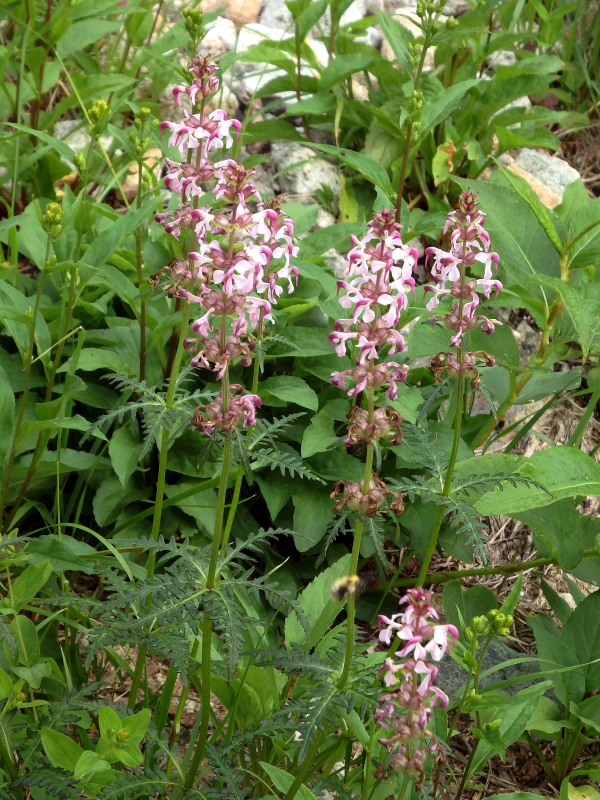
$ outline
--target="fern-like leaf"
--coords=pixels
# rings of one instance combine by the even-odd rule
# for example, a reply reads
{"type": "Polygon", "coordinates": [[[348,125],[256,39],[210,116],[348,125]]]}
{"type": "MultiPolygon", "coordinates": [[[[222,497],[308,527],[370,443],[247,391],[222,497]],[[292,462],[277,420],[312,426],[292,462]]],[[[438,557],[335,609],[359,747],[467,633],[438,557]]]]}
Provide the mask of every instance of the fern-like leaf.
{"type": "Polygon", "coordinates": [[[327,483],[323,479],[307,468],[298,453],[291,448],[285,450],[281,449],[274,450],[264,447],[252,452],[254,460],[250,467],[256,471],[265,468],[267,465],[272,470],[279,469],[282,476],[288,474],[293,478],[298,477],[310,480],[315,480],[323,484],[327,483]]]}
{"type": "Polygon", "coordinates": [[[146,768],[143,773],[137,772],[123,772],[114,777],[108,785],[101,790],[97,800],[145,800],[151,798],[165,797],[174,782],[160,771],[146,768]]]}
{"type": "Polygon", "coordinates": [[[429,395],[421,407],[417,416],[415,424],[419,426],[422,420],[428,416],[429,412],[437,402],[439,400],[447,393],[448,389],[449,380],[447,377],[437,385],[429,395]]]}
{"type": "MultiPolygon", "coordinates": [[[[14,780],[11,786],[20,786],[29,788],[34,787],[43,789],[47,796],[61,800],[80,800],[81,796],[81,791],[76,785],[75,779],[72,774],[59,768],[43,766],[32,766],[29,773],[14,780]]],[[[13,793],[12,800],[14,800],[15,795],[13,793]]]]}
{"type": "Polygon", "coordinates": [[[439,445],[434,435],[421,429],[416,426],[409,423],[403,423],[403,437],[405,443],[416,457],[421,465],[443,486],[446,471],[448,464],[448,458],[445,452],[439,445]]]}

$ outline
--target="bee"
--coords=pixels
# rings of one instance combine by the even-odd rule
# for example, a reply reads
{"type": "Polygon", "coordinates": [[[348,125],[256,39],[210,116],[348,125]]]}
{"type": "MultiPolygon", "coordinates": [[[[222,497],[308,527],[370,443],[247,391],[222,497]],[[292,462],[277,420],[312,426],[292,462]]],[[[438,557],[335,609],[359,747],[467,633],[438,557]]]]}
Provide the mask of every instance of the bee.
{"type": "Polygon", "coordinates": [[[350,597],[357,597],[367,589],[372,588],[373,582],[369,573],[364,575],[350,575],[337,579],[332,585],[330,590],[332,599],[337,602],[342,602],[350,597]]]}

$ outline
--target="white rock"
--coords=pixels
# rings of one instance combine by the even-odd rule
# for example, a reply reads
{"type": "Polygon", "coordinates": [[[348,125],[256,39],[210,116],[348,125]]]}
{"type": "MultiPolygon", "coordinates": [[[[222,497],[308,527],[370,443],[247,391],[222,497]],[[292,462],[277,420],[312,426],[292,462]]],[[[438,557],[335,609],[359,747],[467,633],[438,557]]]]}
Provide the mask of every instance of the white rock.
{"type": "Polygon", "coordinates": [[[514,66],[517,62],[516,54],[512,51],[500,50],[501,51],[496,51],[490,54],[486,60],[486,64],[491,68],[495,70],[497,67],[504,66],[514,66]]]}
{"type": "Polygon", "coordinates": [[[499,160],[511,170],[525,179],[541,201],[545,205],[549,208],[554,208],[562,202],[563,194],[565,187],[581,177],[576,170],[560,158],[528,148],[523,148],[517,151],[516,158],[506,153],[501,156],[499,160]]]}
{"type": "Polygon", "coordinates": [[[204,54],[211,54],[216,55],[235,50],[237,38],[237,30],[235,24],[230,20],[220,16],[206,26],[206,34],[201,44],[200,50],[204,54]]]}
{"type": "Polygon", "coordinates": [[[277,178],[283,192],[290,193],[297,196],[299,200],[311,201],[315,193],[322,186],[327,186],[333,191],[334,197],[338,197],[341,190],[341,184],[339,168],[318,155],[311,149],[294,143],[284,142],[285,143],[273,142],[271,150],[272,160],[279,174],[277,178]]]}

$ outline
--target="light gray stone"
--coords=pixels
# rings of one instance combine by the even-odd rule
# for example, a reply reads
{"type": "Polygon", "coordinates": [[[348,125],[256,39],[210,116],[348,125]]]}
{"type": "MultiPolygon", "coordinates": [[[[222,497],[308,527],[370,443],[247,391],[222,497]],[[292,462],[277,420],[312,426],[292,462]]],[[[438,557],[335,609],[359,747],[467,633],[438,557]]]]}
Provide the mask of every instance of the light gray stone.
{"type": "Polygon", "coordinates": [[[333,191],[334,197],[338,197],[341,190],[341,184],[339,168],[316,154],[313,150],[294,143],[284,142],[285,143],[273,142],[271,152],[272,160],[279,174],[278,179],[282,191],[298,196],[300,202],[312,200],[316,191],[323,185],[328,187],[333,191]]]}
{"type": "MultiPolygon", "coordinates": [[[[484,688],[503,680],[520,677],[523,681],[502,689],[511,695],[534,683],[534,681],[526,677],[530,674],[537,671],[536,663],[532,662],[513,665],[502,668],[481,680],[480,687],[484,688]]],[[[468,672],[448,656],[439,665],[439,672],[436,678],[436,684],[449,696],[455,695],[464,686],[468,672]]],[[[518,652],[494,639],[490,645],[483,659],[482,671],[498,666],[509,660],[524,657],[523,653],[518,652]]]]}

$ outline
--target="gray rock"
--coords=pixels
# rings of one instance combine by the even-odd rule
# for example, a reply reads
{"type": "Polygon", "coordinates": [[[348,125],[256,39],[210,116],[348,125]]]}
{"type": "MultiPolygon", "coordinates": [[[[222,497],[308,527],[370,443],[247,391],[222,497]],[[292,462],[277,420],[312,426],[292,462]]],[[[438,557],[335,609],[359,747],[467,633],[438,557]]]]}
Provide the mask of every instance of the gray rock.
{"type": "MultiPolygon", "coordinates": [[[[534,680],[527,679],[528,675],[539,670],[533,661],[529,663],[517,664],[502,668],[481,680],[480,687],[484,688],[504,680],[518,677],[524,680],[509,687],[503,687],[502,691],[513,694],[534,683],[534,680]]],[[[468,672],[451,658],[447,657],[439,664],[439,672],[436,679],[436,683],[444,692],[450,696],[454,695],[461,690],[465,683],[468,672]]],[[[509,660],[523,657],[524,655],[497,641],[492,641],[484,657],[482,671],[498,666],[509,660]]]]}
{"type": "MultiPolygon", "coordinates": [[[[259,19],[259,23],[284,31],[289,35],[293,33],[293,19],[291,13],[285,4],[285,0],[269,0],[265,4],[259,19]]],[[[346,25],[361,19],[368,14],[368,0],[354,0],[342,16],[340,23],[346,25]]],[[[323,16],[318,21],[313,30],[313,34],[325,36],[329,34],[331,29],[331,18],[329,7],[323,16]]]]}
{"type": "Polygon", "coordinates": [[[527,148],[524,148],[518,151],[515,161],[516,166],[522,170],[533,174],[547,186],[561,196],[565,188],[580,177],[579,173],[565,161],[559,158],[527,148]]]}
{"type": "Polygon", "coordinates": [[[341,190],[340,176],[338,167],[319,156],[312,150],[297,144],[286,142],[282,143],[273,142],[271,152],[272,160],[279,174],[278,179],[282,192],[293,194],[302,202],[312,202],[316,191],[323,185],[331,188],[336,198],[341,190]]]}

